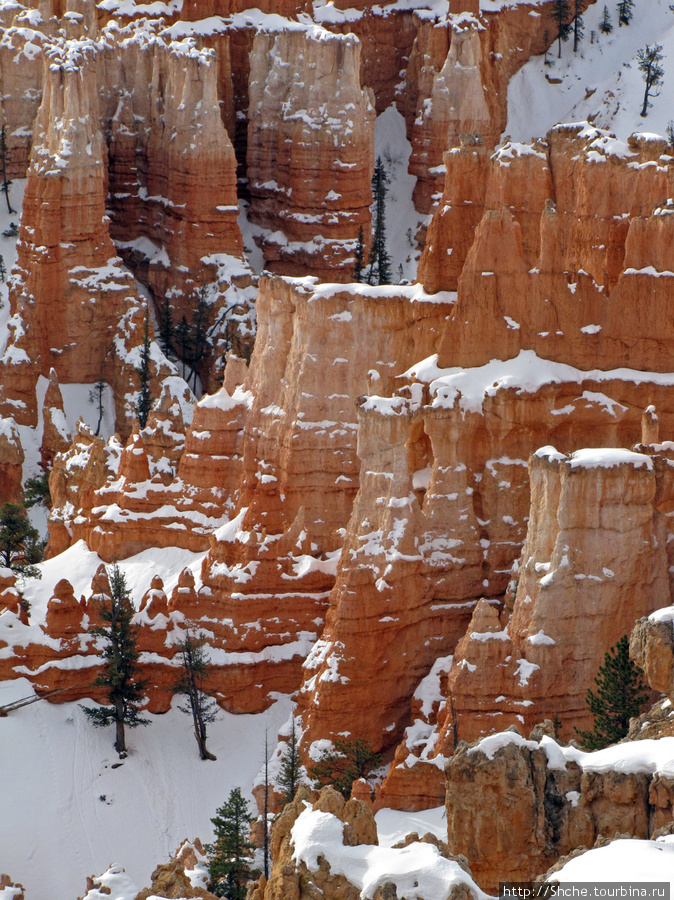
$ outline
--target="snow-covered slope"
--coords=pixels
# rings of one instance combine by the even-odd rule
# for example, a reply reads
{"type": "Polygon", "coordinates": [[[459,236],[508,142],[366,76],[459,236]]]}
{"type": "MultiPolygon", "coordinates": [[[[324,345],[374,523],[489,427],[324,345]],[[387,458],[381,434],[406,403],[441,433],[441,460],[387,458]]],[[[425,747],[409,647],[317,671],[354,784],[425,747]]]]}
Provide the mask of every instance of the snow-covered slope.
{"type": "Polygon", "coordinates": [[[562,57],[558,59],[556,42],[547,55],[547,66],[542,56],[531,59],[511,81],[508,93],[509,112],[506,132],[513,140],[524,141],[543,135],[556,123],[590,120],[595,126],[612,130],[623,140],[635,131],[647,131],[664,135],[669,121],[674,119],[674,16],[669,7],[669,0],[636,0],[634,17],[629,26],[618,27],[614,3],[607,4],[614,26],[612,33],[601,34],[599,25],[605,4],[599,0],[584,16],[585,36],[575,54],[572,39],[562,44],[562,57]],[[663,52],[664,82],[658,96],[652,96],[652,107],[644,119],[641,115],[645,85],[637,66],[637,51],[647,45],[662,44],[663,52]]]}
{"type": "MultiPolygon", "coordinates": [[[[24,707],[2,720],[0,731],[0,870],[23,884],[30,899],[72,900],[83,893],[87,875],[100,874],[112,863],[120,864],[138,886],[148,885],[153,867],[168,860],[185,837],[212,838],[210,819],[234,786],[240,786],[246,795],[264,758],[264,732],[274,736],[289,714],[290,702],[282,696],[264,715],[248,716],[222,714],[209,729],[209,748],[217,757],[217,762],[200,761],[190,719],[175,708],[163,716],[149,716],[152,725],[128,732],[129,756],[121,763],[113,749],[113,729],[93,729],[77,704],[53,705],[43,702],[24,707]]],[[[0,705],[33,694],[29,681],[0,683],[0,705]]]]}

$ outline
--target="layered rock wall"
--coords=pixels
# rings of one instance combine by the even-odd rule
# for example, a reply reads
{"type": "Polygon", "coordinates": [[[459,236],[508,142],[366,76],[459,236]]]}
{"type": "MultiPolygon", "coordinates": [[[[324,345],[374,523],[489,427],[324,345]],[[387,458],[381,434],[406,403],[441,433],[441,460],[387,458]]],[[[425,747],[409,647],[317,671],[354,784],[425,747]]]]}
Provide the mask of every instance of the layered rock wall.
{"type": "Polygon", "coordinates": [[[247,163],[251,204],[249,212],[251,221],[271,231],[262,244],[268,268],[282,274],[295,274],[299,266],[326,281],[351,280],[360,228],[366,235],[370,227],[371,180],[373,168],[374,96],[360,86],[360,42],[352,35],[340,36],[312,26],[268,34],[257,34],[251,56],[247,163]]]}
{"type": "Polygon", "coordinates": [[[547,735],[526,741],[518,734],[500,733],[471,748],[463,744],[446,767],[448,844],[452,853],[464,854],[479,885],[487,891],[497,891],[499,881],[528,881],[541,874],[560,857],[581,846],[592,847],[597,838],[612,838],[617,835],[648,839],[668,821],[674,801],[673,780],[662,772],[656,741],[637,742],[621,747],[623,761],[609,750],[590,754],[559,746],[547,735]]]}

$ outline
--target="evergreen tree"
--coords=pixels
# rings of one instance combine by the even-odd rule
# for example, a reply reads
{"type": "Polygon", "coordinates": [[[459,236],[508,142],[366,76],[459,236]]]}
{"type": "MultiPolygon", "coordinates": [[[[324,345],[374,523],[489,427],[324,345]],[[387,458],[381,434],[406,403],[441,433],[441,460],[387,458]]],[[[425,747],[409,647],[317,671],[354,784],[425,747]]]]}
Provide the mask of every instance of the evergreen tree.
{"type": "Polygon", "coordinates": [[[359,229],[358,239],[355,254],[354,280],[359,283],[361,282],[364,265],[365,252],[364,243],[364,238],[362,224],[359,229]]]}
{"type": "Polygon", "coordinates": [[[605,4],[603,11],[602,18],[599,25],[599,29],[602,33],[607,34],[611,33],[613,29],[613,26],[609,11],[607,6],[605,4]]]}
{"type": "Polygon", "coordinates": [[[7,502],[0,507],[0,564],[20,575],[40,578],[42,573],[33,565],[42,559],[45,543],[39,540],[38,532],[31,524],[25,513],[25,508],[15,503],[7,502]]]}
{"type": "Polygon", "coordinates": [[[170,357],[174,332],[172,311],[168,296],[165,297],[160,310],[158,326],[159,335],[161,348],[166,356],[170,357]]]}
{"type": "Polygon", "coordinates": [[[663,47],[659,43],[652,46],[648,45],[637,52],[638,68],[646,85],[645,89],[643,105],[640,113],[641,117],[646,117],[648,109],[651,105],[650,100],[651,91],[662,84],[664,75],[664,68],[661,64],[663,57],[662,51],[663,47]]]}
{"type": "Polygon", "coordinates": [[[371,250],[368,277],[368,284],[390,284],[391,278],[390,266],[392,261],[386,247],[385,202],[390,181],[381,157],[378,156],[372,180],[372,189],[375,207],[373,233],[373,241],[371,250]]]}
{"type": "Polygon", "coordinates": [[[0,254],[0,282],[4,283],[6,280],[6,274],[7,276],[6,268],[4,262],[3,256],[0,254]]]}
{"type": "Polygon", "coordinates": [[[89,392],[89,401],[97,406],[98,418],[95,432],[95,436],[99,435],[103,417],[104,407],[103,401],[105,389],[107,384],[103,378],[100,378],[89,392]]]}
{"type": "Polygon", "coordinates": [[[50,471],[43,471],[41,475],[29,478],[27,480],[24,487],[24,500],[26,509],[34,506],[41,505],[48,509],[51,507],[51,501],[49,483],[50,471]]]}
{"type": "Polygon", "coordinates": [[[666,132],[667,137],[670,149],[670,151],[674,152],[674,120],[670,120],[667,125],[666,132]]]}
{"type": "Polygon", "coordinates": [[[193,389],[196,393],[197,377],[197,370],[206,355],[209,346],[207,338],[208,334],[210,315],[210,306],[208,300],[208,290],[204,285],[199,291],[197,304],[193,314],[192,329],[192,348],[191,361],[193,368],[193,389]]]}
{"type": "Polygon", "coordinates": [[[634,14],[633,10],[634,6],[635,0],[619,0],[617,7],[618,19],[620,28],[623,24],[628,26],[634,14]]]}
{"type": "Polygon", "coordinates": [[[190,327],[185,316],[183,315],[179,324],[176,328],[175,332],[178,344],[178,350],[182,365],[182,377],[185,378],[186,370],[186,366],[191,362],[191,348],[192,344],[191,331],[190,327]]]}
{"type": "Polygon", "coordinates": [[[294,798],[299,782],[302,767],[300,759],[295,722],[293,715],[290,735],[283,753],[280,770],[277,779],[277,784],[282,790],[283,804],[291,803],[294,798]]]}
{"type": "Polygon", "coordinates": [[[230,900],[245,900],[246,892],[246,883],[251,877],[250,862],[253,846],[248,837],[253,819],[248,810],[248,804],[242,796],[239,787],[231,791],[227,802],[217,810],[216,815],[211,821],[215,827],[215,840],[213,844],[207,844],[205,848],[209,857],[210,891],[219,897],[224,897],[230,900]]]}
{"type": "Polygon", "coordinates": [[[136,404],[136,411],[140,428],[144,428],[152,405],[152,399],[150,389],[150,370],[151,344],[149,332],[149,308],[147,305],[145,318],[143,342],[141,352],[141,365],[135,370],[138,374],[140,382],[140,388],[136,404]]]}
{"type": "Polygon", "coordinates": [[[268,739],[267,730],[265,730],[265,745],[264,786],[265,790],[263,816],[264,825],[263,840],[263,853],[264,861],[263,866],[265,879],[269,879],[269,812],[268,808],[269,804],[269,786],[268,745],[268,739]]]}
{"type": "Polygon", "coordinates": [[[103,638],[106,644],[102,654],[105,660],[103,672],[94,680],[94,685],[105,688],[110,706],[91,709],[81,707],[95,726],[104,727],[114,722],[116,727],[115,748],[121,758],[126,757],[125,726],[134,727],[150,723],[140,715],[140,706],[144,699],[147,681],[139,679],[138,652],[136,648],[138,628],[131,624],[134,611],[124,577],[116,564],[109,572],[111,596],[102,600],[99,610],[100,619],[106,624],[93,628],[90,633],[103,638]]]}
{"type": "Polygon", "coordinates": [[[7,177],[6,170],[8,150],[7,150],[5,132],[5,124],[0,130],[0,165],[2,176],[0,185],[0,189],[5,195],[8,212],[10,215],[16,212],[11,205],[9,197],[9,189],[12,183],[7,177]]]}
{"type": "Polygon", "coordinates": [[[2,236],[5,238],[17,237],[19,233],[19,229],[15,222],[11,222],[7,229],[2,232],[2,236]]]}
{"type": "Polygon", "coordinates": [[[332,785],[348,800],[350,796],[352,786],[354,781],[367,775],[372,769],[377,767],[381,760],[380,755],[375,753],[367,742],[360,738],[352,739],[340,738],[334,741],[334,750],[323,751],[322,756],[313,766],[309,767],[309,773],[315,782],[314,786],[318,790],[321,786],[332,785]]]}
{"type": "Polygon", "coordinates": [[[582,9],[580,0],[571,0],[573,12],[573,23],[572,23],[574,39],[574,53],[577,52],[580,42],[584,36],[584,24],[580,9],[582,9]]]}
{"type": "Polygon", "coordinates": [[[571,26],[570,22],[571,16],[571,9],[569,0],[553,0],[551,12],[551,16],[554,23],[558,42],[558,58],[561,58],[561,47],[562,41],[567,41],[571,31],[571,26]]]}
{"type": "Polygon", "coordinates": [[[206,744],[207,736],[207,726],[217,718],[217,704],[204,687],[209,671],[210,660],[204,649],[205,636],[201,634],[196,638],[188,631],[184,641],[177,645],[182,657],[183,673],[174,686],[174,692],[186,695],[188,699],[188,705],[178,707],[181,711],[192,716],[195,736],[199,747],[201,760],[216,760],[215,756],[207,750],[206,744]]]}
{"type": "Polygon", "coordinates": [[[578,736],[585,747],[590,750],[599,749],[620,740],[628,734],[630,718],[637,716],[648,698],[645,686],[641,678],[641,670],[630,660],[628,636],[624,636],[604,655],[604,661],[595,680],[597,687],[596,693],[589,688],[586,697],[588,708],[595,718],[594,729],[590,732],[577,731],[578,736]]]}

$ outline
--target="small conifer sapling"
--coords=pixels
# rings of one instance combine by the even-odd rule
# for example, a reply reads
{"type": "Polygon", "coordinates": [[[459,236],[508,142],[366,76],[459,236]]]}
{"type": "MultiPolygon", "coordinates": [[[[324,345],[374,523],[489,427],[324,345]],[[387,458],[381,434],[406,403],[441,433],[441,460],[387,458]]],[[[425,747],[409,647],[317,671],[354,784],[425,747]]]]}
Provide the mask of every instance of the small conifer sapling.
{"type": "Polygon", "coordinates": [[[250,828],[253,819],[248,810],[248,804],[242,796],[239,787],[230,792],[227,802],[216,811],[216,815],[211,820],[215,828],[215,841],[204,846],[209,858],[210,890],[215,896],[227,898],[227,900],[245,900],[247,883],[251,877],[250,861],[252,856],[253,846],[249,838],[250,828]]]}
{"type": "Polygon", "coordinates": [[[151,344],[149,332],[149,305],[146,309],[144,325],[144,333],[143,342],[141,350],[141,364],[136,370],[139,377],[140,384],[140,388],[136,404],[136,411],[140,429],[145,427],[152,404],[152,399],[150,389],[150,370],[151,344]]]}
{"type": "Polygon", "coordinates": [[[596,692],[588,688],[586,698],[587,706],[595,718],[593,732],[576,731],[583,745],[590,750],[600,749],[619,741],[628,734],[630,719],[638,715],[649,696],[641,677],[641,671],[632,661],[629,656],[629,642],[627,636],[623,636],[614,647],[607,651],[595,681],[597,688],[596,692]]]}

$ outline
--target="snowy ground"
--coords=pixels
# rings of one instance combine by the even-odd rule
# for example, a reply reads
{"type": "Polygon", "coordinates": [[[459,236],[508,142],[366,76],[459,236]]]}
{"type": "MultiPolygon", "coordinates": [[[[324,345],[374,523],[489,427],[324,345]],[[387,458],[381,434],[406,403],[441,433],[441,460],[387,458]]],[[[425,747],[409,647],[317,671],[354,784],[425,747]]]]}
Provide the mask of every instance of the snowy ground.
{"type": "Polygon", "coordinates": [[[541,136],[557,123],[590,120],[598,127],[610,129],[623,139],[636,131],[647,131],[665,135],[668,122],[674,118],[674,14],[669,10],[670,0],[636,0],[634,18],[629,26],[618,27],[615,2],[607,4],[615,27],[609,35],[602,34],[598,28],[605,4],[599,0],[583,16],[585,35],[577,53],[573,53],[573,38],[562,44],[562,59],[557,59],[557,43],[552,46],[547,56],[550,65],[545,65],[543,57],[531,59],[511,81],[508,93],[509,114],[505,133],[518,142],[541,136]],[[647,45],[663,45],[664,84],[646,118],[640,117],[645,85],[637,66],[636,52],[647,45]],[[590,35],[595,31],[594,44],[590,35]]]}
{"type": "MultiPolygon", "coordinates": [[[[221,714],[209,730],[209,748],[217,757],[217,762],[200,761],[189,717],[174,708],[163,716],[149,716],[153,724],[128,732],[129,757],[121,763],[113,749],[113,730],[93,728],[77,704],[52,705],[42,701],[9,714],[0,727],[0,870],[25,885],[28,900],[50,897],[71,900],[83,894],[87,875],[100,874],[112,863],[120,863],[139,886],[147,885],[154,866],[167,860],[185,837],[212,839],[211,817],[236,785],[248,796],[251,783],[263,761],[265,728],[273,736],[289,715],[291,702],[283,696],[262,716],[221,714]]],[[[32,694],[29,681],[0,683],[0,704],[32,694]]]]}

